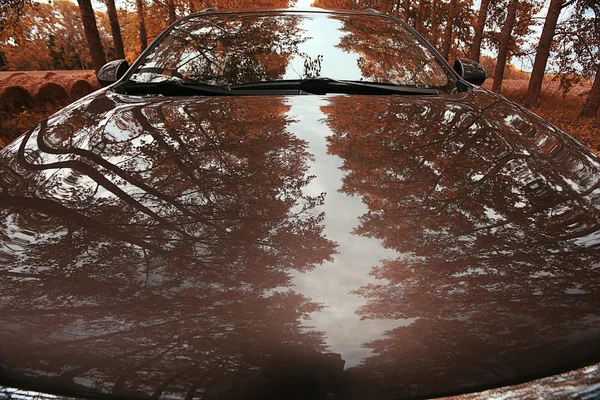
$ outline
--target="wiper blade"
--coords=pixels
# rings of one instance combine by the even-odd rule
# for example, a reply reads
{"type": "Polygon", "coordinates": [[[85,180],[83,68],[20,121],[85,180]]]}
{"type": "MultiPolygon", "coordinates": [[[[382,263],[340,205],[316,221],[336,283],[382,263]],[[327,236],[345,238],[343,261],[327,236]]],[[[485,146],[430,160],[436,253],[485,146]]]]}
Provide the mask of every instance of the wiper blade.
{"type": "Polygon", "coordinates": [[[350,94],[395,94],[436,95],[440,93],[438,89],[400,86],[392,84],[356,81],[335,80],[328,78],[308,78],[310,79],[294,80],[266,81],[251,83],[231,85],[225,87],[201,83],[189,83],[173,79],[147,83],[132,81],[125,82],[114,89],[118,92],[135,95],[156,94],[171,96],[193,96],[197,95],[208,96],[217,96],[262,95],[274,92],[281,94],[299,94],[299,91],[314,94],[341,93],[350,94]]]}
{"type": "Polygon", "coordinates": [[[133,81],[126,82],[116,87],[116,91],[134,95],[153,94],[158,94],[170,96],[192,96],[196,95],[211,96],[227,96],[235,94],[226,88],[220,86],[200,83],[186,83],[176,80],[170,79],[157,82],[146,83],[133,81]]]}
{"type": "Polygon", "coordinates": [[[338,93],[361,94],[411,94],[436,95],[440,93],[438,89],[401,86],[392,84],[368,82],[340,80],[336,80],[329,78],[322,77],[297,80],[265,81],[251,83],[231,85],[226,88],[233,90],[251,90],[258,89],[262,90],[277,89],[299,89],[309,93],[317,94],[338,93]]]}
{"type": "Polygon", "coordinates": [[[412,94],[436,95],[440,94],[440,90],[433,88],[428,88],[408,86],[403,86],[390,83],[367,82],[359,81],[348,81],[344,80],[343,83],[357,87],[364,87],[373,89],[388,90],[398,93],[412,94]]]}

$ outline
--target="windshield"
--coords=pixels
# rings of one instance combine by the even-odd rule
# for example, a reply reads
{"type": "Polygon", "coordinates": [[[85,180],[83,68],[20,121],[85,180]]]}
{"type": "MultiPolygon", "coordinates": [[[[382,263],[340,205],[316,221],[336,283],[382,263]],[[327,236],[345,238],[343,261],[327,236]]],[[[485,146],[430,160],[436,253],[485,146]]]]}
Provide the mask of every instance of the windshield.
{"type": "Polygon", "coordinates": [[[382,16],[315,13],[250,14],[212,14],[196,15],[179,22],[152,50],[142,61],[129,80],[142,83],[158,82],[173,79],[191,83],[201,83],[215,85],[231,85],[265,81],[308,79],[322,77],[339,80],[373,82],[413,87],[445,87],[450,81],[440,61],[404,26],[390,18],[382,16]]]}

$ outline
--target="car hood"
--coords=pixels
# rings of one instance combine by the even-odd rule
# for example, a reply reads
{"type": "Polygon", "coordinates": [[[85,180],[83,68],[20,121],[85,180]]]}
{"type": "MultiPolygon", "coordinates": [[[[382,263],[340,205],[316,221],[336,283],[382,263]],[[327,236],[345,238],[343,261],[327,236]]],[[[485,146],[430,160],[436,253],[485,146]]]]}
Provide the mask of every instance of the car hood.
{"type": "Polygon", "coordinates": [[[133,97],[101,90],[60,111],[0,153],[0,350],[0,373],[3,383],[57,393],[137,398],[268,399],[382,399],[452,394],[519,382],[600,361],[600,197],[600,165],[597,157],[564,133],[499,96],[477,89],[468,93],[437,96],[133,97]]]}

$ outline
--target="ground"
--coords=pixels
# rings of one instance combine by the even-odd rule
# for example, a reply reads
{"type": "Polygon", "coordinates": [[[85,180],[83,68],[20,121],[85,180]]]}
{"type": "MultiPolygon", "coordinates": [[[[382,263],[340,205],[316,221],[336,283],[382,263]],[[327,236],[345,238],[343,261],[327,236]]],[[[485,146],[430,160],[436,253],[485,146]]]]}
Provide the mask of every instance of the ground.
{"type": "MultiPolygon", "coordinates": [[[[564,97],[557,81],[549,81],[544,83],[540,106],[531,110],[535,113],[573,136],[591,149],[597,154],[600,154],[600,116],[594,119],[577,117],[591,88],[591,82],[586,81],[573,87],[564,97]]],[[[526,96],[528,80],[503,80],[501,94],[516,103],[523,104],[526,96]]],[[[491,89],[492,82],[489,80],[482,86],[487,89],[491,89]]]]}

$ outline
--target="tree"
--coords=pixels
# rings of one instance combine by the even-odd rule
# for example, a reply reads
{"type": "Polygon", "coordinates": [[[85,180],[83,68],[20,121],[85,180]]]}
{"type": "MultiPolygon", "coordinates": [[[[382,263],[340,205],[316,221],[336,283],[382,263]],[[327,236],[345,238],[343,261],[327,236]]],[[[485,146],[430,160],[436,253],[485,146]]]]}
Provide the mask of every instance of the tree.
{"type": "Polygon", "coordinates": [[[404,29],[391,29],[388,25],[365,19],[361,21],[348,18],[343,18],[343,25],[339,30],[345,33],[340,40],[339,47],[344,50],[360,55],[357,63],[364,77],[369,77],[372,81],[395,82],[399,84],[410,84],[410,82],[419,82],[426,85],[439,86],[443,85],[446,78],[438,63],[430,62],[430,55],[423,53],[422,49],[416,45],[414,36],[404,29]],[[429,68],[423,68],[423,64],[427,64],[429,68]]]}
{"type": "Polygon", "coordinates": [[[454,24],[456,16],[458,0],[451,0],[449,4],[448,18],[447,18],[443,36],[442,52],[441,53],[443,57],[447,60],[449,60],[453,39],[453,32],[454,24]]]}
{"type": "Polygon", "coordinates": [[[403,20],[408,23],[409,22],[410,12],[410,0],[403,0],[403,20]]]}
{"type": "Polygon", "coordinates": [[[216,84],[231,84],[256,81],[281,79],[285,73],[288,63],[293,56],[299,56],[298,45],[305,39],[301,36],[297,26],[298,22],[296,18],[273,19],[248,16],[241,20],[224,18],[211,20],[200,18],[202,25],[207,29],[198,29],[198,18],[192,17],[173,30],[169,36],[155,48],[153,57],[148,60],[153,66],[171,70],[178,70],[180,74],[188,79],[200,82],[210,82],[216,84]],[[275,47],[278,52],[272,52],[275,47]]]}
{"type": "MultiPolygon", "coordinates": [[[[93,65],[85,35],[79,8],[74,2],[62,0],[54,0],[52,4],[36,3],[26,7],[22,16],[21,23],[12,31],[8,39],[0,43],[0,50],[4,53],[6,61],[6,69],[13,70],[60,69],[92,69],[93,65]]],[[[97,25],[104,48],[110,49],[112,42],[109,37],[110,27],[105,13],[95,13],[98,17],[97,25]]]]}
{"type": "Polygon", "coordinates": [[[419,3],[416,14],[415,22],[414,26],[416,31],[423,35],[426,35],[426,32],[424,32],[424,21],[426,20],[425,11],[427,3],[427,1],[425,0],[420,0],[419,3]]]}
{"type": "MultiPolygon", "coordinates": [[[[526,39],[530,37],[534,33],[532,28],[538,24],[535,15],[539,13],[542,3],[531,0],[522,0],[518,2],[515,19],[508,44],[507,63],[513,57],[526,56],[530,53],[529,44],[526,39]]],[[[489,50],[497,54],[500,53],[500,44],[507,17],[507,10],[510,4],[510,0],[494,0],[489,3],[488,8],[486,23],[483,34],[483,44],[489,50]]],[[[493,62],[494,67],[486,69],[493,74],[497,63],[493,62]]],[[[507,70],[505,66],[504,78],[506,78],[507,70]]],[[[479,61],[484,62],[481,56],[479,61]]]]}
{"type": "Polygon", "coordinates": [[[340,9],[363,10],[367,8],[375,8],[380,11],[402,19],[424,36],[436,47],[441,49],[442,55],[447,58],[451,58],[468,53],[471,41],[471,34],[472,0],[451,0],[447,2],[423,0],[417,3],[404,0],[315,0],[314,6],[327,9],[340,9]],[[444,27],[443,31],[440,36],[440,27],[444,27]],[[440,44],[438,36],[442,39],[440,44]]]}
{"type": "Polygon", "coordinates": [[[430,17],[431,23],[430,29],[431,29],[430,39],[432,44],[436,46],[438,39],[438,25],[437,20],[438,16],[437,1],[439,0],[432,0],[431,3],[431,13],[430,17]]]}
{"type": "Polygon", "coordinates": [[[591,90],[580,113],[580,117],[592,117],[597,116],[600,108],[600,2],[591,0],[581,0],[576,3],[576,10],[572,17],[576,21],[571,21],[576,28],[578,34],[575,43],[575,51],[577,55],[577,60],[584,70],[584,75],[591,76],[594,71],[595,75],[591,90]]]}
{"type": "Polygon", "coordinates": [[[177,19],[177,12],[176,14],[177,5],[176,0],[153,0],[153,4],[157,5],[164,10],[160,13],[163,18],[166,10],[166,14],[167,20],[166,18],[167,25],[173,24],[177,19]]]}
{"type": "Polygon", "coordinates": [[[194,1],[195,0],[188,0],[187,4],[188,6],[189,13],[195,13],[197,9],[195,4],[194,1]]]}
{"type": "Polygon", "coordinates": [[[176,8],[175,1],[173,0],[166,0],[167,4],[168,18],[168,23],[169,25],[174,23],[175,22],[177,18],[176,13],[176,8]]]}
{"type": "Polygon", "coordinates": [[[136,0],[136,9],[138,20],[138,31],[139,35],[140,53],[144,51],[148,45],[147,40],[147,35],[145,21],[145,11],[144,13],[145,5],[145,0],[136,0]]]}
{"type": "Polygon", "coordinates": [[[32,0],[0,0],[0,36],[4,34],[19,24],[21,18],[23,13],[28,5],[32,4],[32,0]]]}
{"type": "Polygon", "coordinates": [[[495,92],[500,92],[501,88],[505,66],[507,61],[512,32],[516,19],[517,9],[519,4],[519,0],[511,0],[508,7],[507,15],[501,34],[499,46],[499,50],[492,88],[495,92]]]}
{"type": "Polygon", "coordinates": [[[554,79],[558,79],[564,94],[575,84],[585,79],[594,80],[590,92],[580,113],[580,117],[592,117],[596,115],[598,110],[598,102],[600,102],[600,84],[597,80],[600,63],[600,8],[600,2],[592,0],[576,0],[567,17],[556,26],[552,49],[554,53],[553,60],[558,70],[554,79]]]}
{"type": "Polygon", "coordinates": [[[21,70],[52,69],[52,56],[51,51],[48,47],[48,43],[54,40],[52,33],[47,29],[52,27],[55,20],[50,4],[37,3],[25,6],[20,17],[20,23],[11,30],[10,35],[7,32],[3,42],[2,51],[4,55],[7,70],[21,70]]]}
{"type": "Polygon", "coordinates": [[[551,0],[545,20],[543,29],[539,41],[530,80],[528,85],[527,96],[525,102],[525,107],[537,107],[539,104],[543,80],[547,63],[559,16],[566,3],[566,0],[551,0]]]}
{"type": "Polygon", "coordinates": [[[115,55],[116,59],[124,59],[125,55],[123,43],[119,21],[116,6],[114,0],[104,0],[107,7],[107,13],[110,23],[111,31],[113,39],[115,55]]]}
{"type": "Polygon", "coordinates": [[[92,59],[95,71],[98,71],[106,62],[105,56],[97,26],[95,17],[91,2],[91,0],[78,0],[81,17],[88,46],[92,59]]]}
{"type": "Polygon", "coordinates": [[[470,53],[470,58],[474,61],[479,62],[480,56],[481,45],[488,12],[488,8],[490,4],[490,0],[481,0],[476,26],[470,53]]]}
{"type": "Polygon", "coordinates": [[[596,72],[595,76],[591,90],[581,111],[580,114],[581,117],[593,117],[597,115],[600,108],[600,63],[596,72]]]}

